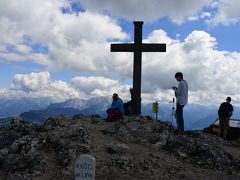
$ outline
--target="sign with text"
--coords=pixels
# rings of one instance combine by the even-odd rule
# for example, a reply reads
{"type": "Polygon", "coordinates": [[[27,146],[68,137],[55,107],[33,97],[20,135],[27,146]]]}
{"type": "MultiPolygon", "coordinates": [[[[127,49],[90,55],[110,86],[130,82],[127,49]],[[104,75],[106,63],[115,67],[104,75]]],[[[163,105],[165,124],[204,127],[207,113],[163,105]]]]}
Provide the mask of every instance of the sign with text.
{"type": "Polygon", "coordinates": [[[95,158],[89,155],[81,155],[80,157],[76,159],[75,166],[75,180],[95,180],[95,174],[96,162],[95,158]]]}
{"type": "Polygon", "coordinates": [[[156,102],[152,104],[152,111],[153,113],[157,113],[159,108],[159,106],[158,102],[156,102]]]}

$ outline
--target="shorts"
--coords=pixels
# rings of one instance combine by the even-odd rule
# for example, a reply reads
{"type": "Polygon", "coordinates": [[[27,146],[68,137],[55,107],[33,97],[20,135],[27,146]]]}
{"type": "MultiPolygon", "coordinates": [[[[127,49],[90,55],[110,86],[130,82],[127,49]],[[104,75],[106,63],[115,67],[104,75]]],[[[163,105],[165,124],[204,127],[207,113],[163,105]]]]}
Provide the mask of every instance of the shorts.
{"type": "Polygon", "coordinates": [[[227,129],[228,131],[229,127],[229,118],[227,118],[219,117],[219,128],[222,129],[227,129]]]}

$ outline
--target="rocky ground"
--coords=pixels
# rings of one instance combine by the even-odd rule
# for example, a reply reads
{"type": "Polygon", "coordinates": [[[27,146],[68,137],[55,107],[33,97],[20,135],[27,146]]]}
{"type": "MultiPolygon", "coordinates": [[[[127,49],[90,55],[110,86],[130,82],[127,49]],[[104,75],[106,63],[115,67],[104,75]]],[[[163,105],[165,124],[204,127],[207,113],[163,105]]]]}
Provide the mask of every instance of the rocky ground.
{"type": "Polygon", "coordinates": [[[213,135],[203,133],[199,131],[188,132],[184,135],[178,135],[175,128],[164,122],[155,121],[148,117],[128,117],[113,123],[105,122],[97,116],[85,117],[81,115],[77,115],[72,119],[60,116],[60,117],[49,118],[42,127],[26,123],[18,119],[13,120],[10,126],[0,129],[0,180],[7,180],[69,180],[74,179],[74,164],[76,157],[82,154],[90,154],[96,158],[96,180],[139,180],[146,179],[150,180],[167,179],[212,180],[231,179],[235,180],[240,179],[240,140],[230,141],[225,141],[213,135]]]}

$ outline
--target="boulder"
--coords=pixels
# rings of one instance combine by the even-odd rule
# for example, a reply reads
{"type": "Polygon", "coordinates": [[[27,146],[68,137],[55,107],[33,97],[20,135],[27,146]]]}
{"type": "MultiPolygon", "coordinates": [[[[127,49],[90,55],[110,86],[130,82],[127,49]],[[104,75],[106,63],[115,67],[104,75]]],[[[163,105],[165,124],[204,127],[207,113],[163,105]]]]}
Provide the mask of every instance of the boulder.
{"type": "Polygon", "coordinates": [[[121,143],[114,142],[110,142],[107,146],[107,151],[111,153],[117,153],[121,154],[125,153],[129,150],[129,146],[125,144],[121,143]]]}
{"type": "Polygon", "coordinates": [[[55,128],[58,127],[62,127],[66,126],[70,123],[70,119],[68,117],[64,116],[58,116],[54,117],[50,117],[45,121],[43,126],[46,130],[50,130],[55,128]]]}

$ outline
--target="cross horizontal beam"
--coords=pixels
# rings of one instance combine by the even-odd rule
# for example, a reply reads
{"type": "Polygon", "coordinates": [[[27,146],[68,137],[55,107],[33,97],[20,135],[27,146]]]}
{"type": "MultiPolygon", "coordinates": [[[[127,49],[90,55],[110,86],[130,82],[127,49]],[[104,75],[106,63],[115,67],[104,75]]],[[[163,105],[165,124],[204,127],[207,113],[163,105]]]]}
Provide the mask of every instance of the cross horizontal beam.
{"type": "Polygon", "coordinates": [[[111,44],[111,52],[166,52],[166,44],[147,44],[144,43],[140,44],[111,44]]]}

